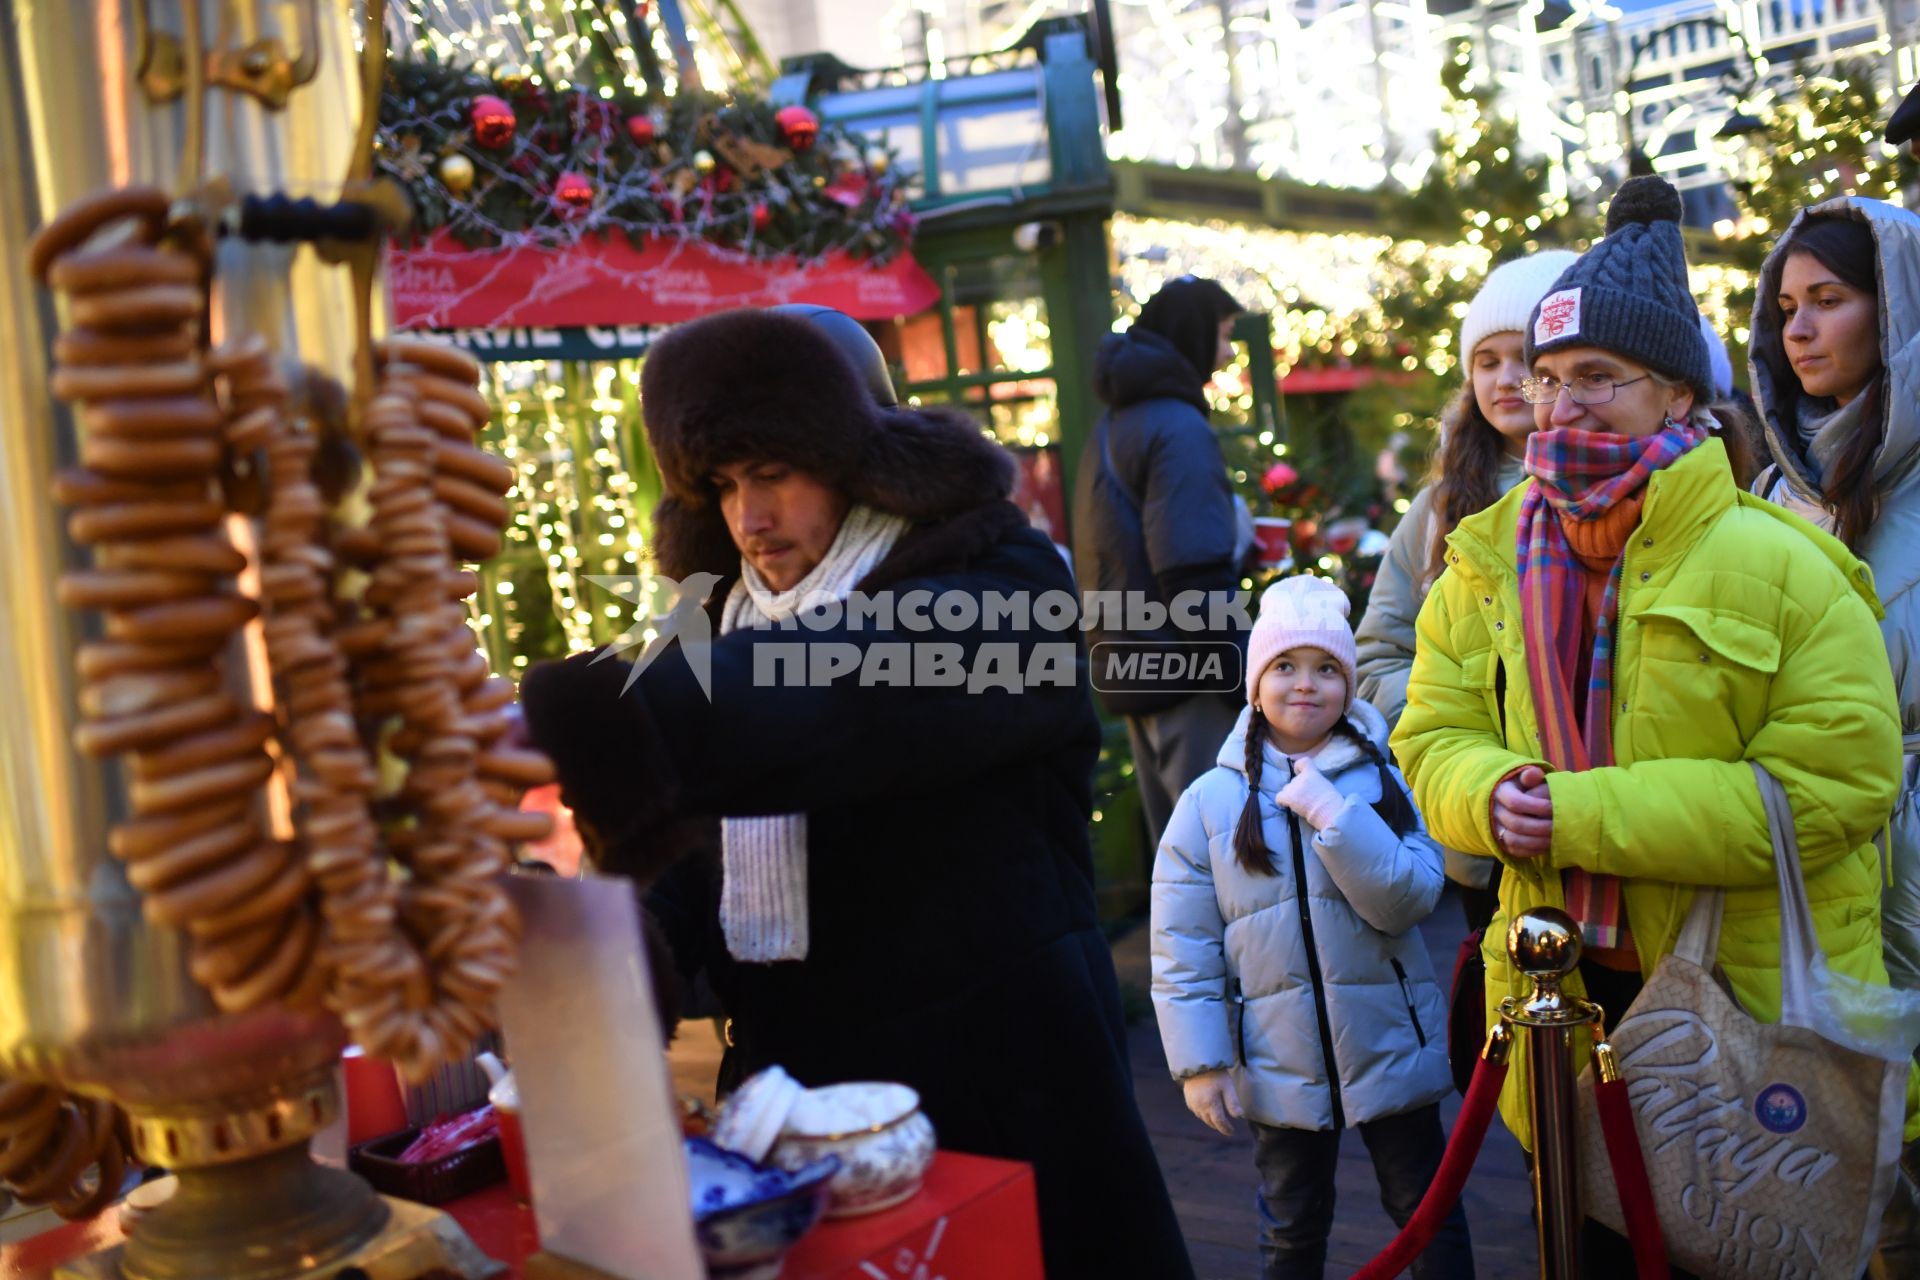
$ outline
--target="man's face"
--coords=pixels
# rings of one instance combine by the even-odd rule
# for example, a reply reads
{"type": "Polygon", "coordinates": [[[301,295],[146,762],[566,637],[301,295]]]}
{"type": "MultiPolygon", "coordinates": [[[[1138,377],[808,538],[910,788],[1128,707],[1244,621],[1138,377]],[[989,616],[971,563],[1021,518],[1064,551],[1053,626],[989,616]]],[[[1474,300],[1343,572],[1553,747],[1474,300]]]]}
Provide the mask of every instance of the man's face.
{"type": "Polygon", "coordinates": [[[812,477],[781,462],[745,461],[718,467],[710,477],[732,540],[742,555],[775,591],[790,591],[822,560],[835,538],[849,506],[849,499],[812,477]]]}

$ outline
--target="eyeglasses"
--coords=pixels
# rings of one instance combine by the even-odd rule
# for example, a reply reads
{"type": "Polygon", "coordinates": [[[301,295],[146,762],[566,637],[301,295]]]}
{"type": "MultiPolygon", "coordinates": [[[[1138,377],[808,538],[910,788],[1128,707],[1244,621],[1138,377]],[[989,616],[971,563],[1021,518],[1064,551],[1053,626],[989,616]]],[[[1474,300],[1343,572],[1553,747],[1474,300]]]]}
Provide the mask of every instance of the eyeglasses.
{"type": "Polygon", "coordinates": [[[1615,383],[1607,374],[1594,372],[1580,375],[1565,383],[1551,377],[1528,377],[1519,383],[1523,400],[1536,405],[1555,403],[1563,387],[1576,405],[1588,406],[1612,402],[1619,388],[1647,380],[1651,374],[1615,383]]]}

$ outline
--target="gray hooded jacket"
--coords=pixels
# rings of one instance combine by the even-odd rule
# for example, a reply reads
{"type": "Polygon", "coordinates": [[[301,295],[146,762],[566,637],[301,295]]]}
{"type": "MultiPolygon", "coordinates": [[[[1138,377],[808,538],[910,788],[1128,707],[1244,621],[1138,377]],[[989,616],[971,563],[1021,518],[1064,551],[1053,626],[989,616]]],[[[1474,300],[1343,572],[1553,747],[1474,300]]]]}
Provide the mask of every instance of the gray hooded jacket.
{"type": "Polygon", "coordinates": [[[1753,323],[1752,383],[1773,465],[1756,480],[1755,491],[1831,530],[1832,521],[1821,502],[1820,489],[1802,452],[1795,423],[1783,417],[1781,386],[1798,387],[1792,370],[1763,354],[1769,346],[1778,351],[1778,326],[1765,300],[1775,296],[1795,229],[1808,214],[1845,214],[1864,222],[1873,230],[1879,255],[1881,357],[1886,370],[1885,435],[1873,471],[1880,502],[1877,520],[1858,553],[1868,563],[1885,613],[1882,628],[1900,707],[1905,755],[1905,782],[1893,815],[1890,835],[1891,883],[1882,906],[1886,961],[1895,986],[1920,989],[1920,217],[1869,198],[1845,197],[1814,206],[1798,215],[1762,268],[1753,323]]]}
{"type": "MultiPolygon", "coordinates": [[[[1244,752],[1249,716],[1244,710],[1210,769],[1180,799],[1157,853],[1152,886],[1152,996],[1170,1069],[1176,1079],[1230,1067],[1247,1118],[1264,1124],[1321,1131],[1368,1121],[1438,1101],[1451,1090],[1444,1005],[1417,923],[1431,913],[1443,886],[1440,851],[1422,828],[1398,837],[1371,806],[1381,796],[1378,769],[1358,746],[1336,737],[1314,757],[1317,767],[1348,799],[1326,830],[1316,831],[1273,800],[1290,775],[1283,758],[1270,745],[1260,781],[1263,836],[1277,875],[1250,875],[1236,861],[1232,836],[1247,795],[1244,752]]],[[[1385,753],[1386,724],[1368,703],[1356,700],[1347,720],[1385,753]]]]}

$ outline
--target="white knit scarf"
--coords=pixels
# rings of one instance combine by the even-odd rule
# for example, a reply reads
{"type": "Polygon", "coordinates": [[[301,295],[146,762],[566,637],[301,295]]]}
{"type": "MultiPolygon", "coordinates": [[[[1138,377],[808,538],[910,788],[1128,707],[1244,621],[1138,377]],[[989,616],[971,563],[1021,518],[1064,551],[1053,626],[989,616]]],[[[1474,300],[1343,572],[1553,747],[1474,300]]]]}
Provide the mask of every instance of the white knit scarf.
{"type": "MultiPolygon", "coordinates": [[[[720,914],[727,949],[735,959],[752,964],[805,959],[809,948],[806,814],[722,818],[723,875],[720,914]]],[[[832,600],[844,600],[884,557],[909,526],[908,520],[861,505],[850,508],[824,558],[792,590],[776,592],[744,558],[740,577],[722,609],[721,633],[782,622],[806,608],[832,600]]]]}

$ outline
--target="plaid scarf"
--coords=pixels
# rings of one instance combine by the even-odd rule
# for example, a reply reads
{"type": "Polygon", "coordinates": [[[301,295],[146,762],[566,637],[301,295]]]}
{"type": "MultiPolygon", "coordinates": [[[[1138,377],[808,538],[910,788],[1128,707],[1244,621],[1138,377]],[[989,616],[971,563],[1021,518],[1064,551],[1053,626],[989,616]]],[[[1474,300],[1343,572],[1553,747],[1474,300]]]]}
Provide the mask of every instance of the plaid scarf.
{"type": "MultiPolygon", "coordinates": [[[[1648,478],[1706,439],[1706,431],[1683,422],[1642,438],[1569,429],[1539,431],[1528,438],[1526,470],[1533,479],[1523,499],[1517,527],[1517,561],[1522,609],[1522,629],[1543,752],[1556,770],[1577,771],[1614,764],[1611,719],[1613,635],[1624,552],[1614,560],[1605,586],[1587,680],[1584,718],[1577,715],[1574,685],[1580,660],[1585,571],[1574,555],[1562,527],[1562,519],[1581,522],[1596,518],[1647,484],[1648,478]]],[[[1632,944],[1617,878],[1573,868],[1564,875],[1568,912],[1580,922],[1585,943],[1590,947],[1619,948],[1632,944]]]]}

